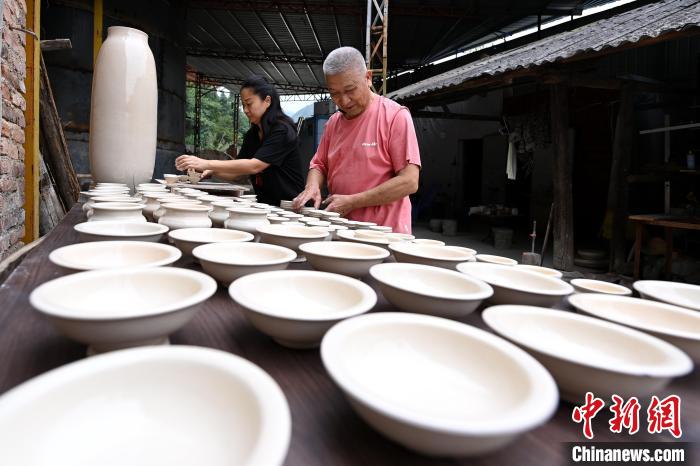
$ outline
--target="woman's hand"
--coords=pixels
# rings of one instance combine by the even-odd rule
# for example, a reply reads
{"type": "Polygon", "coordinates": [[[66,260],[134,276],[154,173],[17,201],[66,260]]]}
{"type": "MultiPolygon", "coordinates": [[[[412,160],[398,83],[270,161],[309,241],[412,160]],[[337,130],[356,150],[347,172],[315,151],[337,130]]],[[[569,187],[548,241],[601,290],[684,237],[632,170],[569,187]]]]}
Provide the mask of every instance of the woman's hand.
{"type": "Polygon", "coordinates": [[[181,155],[176,159],[175,163],[177,170],[183,171],[187,171],[189,169],[193,169],[199,172],[203,172],[208,170],[208,160],[202,159],[198,157],[189,155],[181,155]]]}
{"type": "Polygon", "coordinates": [[[205,179],[211,178],[213,175],[213,170],[207,169],[208,170],[204,170],[201,177],[202,180],[205,179]]]}

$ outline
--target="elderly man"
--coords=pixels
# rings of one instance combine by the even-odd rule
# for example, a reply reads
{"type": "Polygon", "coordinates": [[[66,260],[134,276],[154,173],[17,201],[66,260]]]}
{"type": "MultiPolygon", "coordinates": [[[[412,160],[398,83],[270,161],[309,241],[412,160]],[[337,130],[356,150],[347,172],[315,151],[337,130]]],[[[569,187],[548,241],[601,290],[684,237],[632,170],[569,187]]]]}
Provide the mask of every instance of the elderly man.
{"type": "Polygon", "coordinates": [[[327,89],[340,111],[330,117],[326,125],[317,151],[311,162],[305,189],[294,200],[293,206],[296,210],[312,200],[317,209],[321,204],[321,188],[326,181],[330,195],[323,203],[328,211],[334,211],[352,220],[367,221],[392,227],[394,232],[411,233],[411,206],[408,195],[417,191],[420,167],[420,156],[414,126],[408,109],[371,91],[371,71],[367,70],[364,59],[359,51],[351,47],[341,47],[331,52],[323,63],[327,89]]]}

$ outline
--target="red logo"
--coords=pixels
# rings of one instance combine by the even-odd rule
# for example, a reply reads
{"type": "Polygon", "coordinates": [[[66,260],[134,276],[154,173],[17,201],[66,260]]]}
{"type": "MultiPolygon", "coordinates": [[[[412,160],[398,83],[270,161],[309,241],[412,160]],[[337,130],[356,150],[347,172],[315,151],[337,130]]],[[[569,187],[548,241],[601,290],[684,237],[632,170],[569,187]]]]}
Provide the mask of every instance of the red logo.
{"type": "Polygon", "coordinates": [[[648,424],[648,433],[660,433],[666,429],[676,438],[680,438],[682,434],[680,419],[680,412],[681,400],[679,396],[675,395],[670,395],[660,401],[657,396],[652,396],[650,404],[647,410],[648,424]]]}
{"type": "Polygon", "coordinates": [[[628,431],[629,435],[635,434],[639,429],[639,412],[641,407],[637,398],[633,397],[623,404],[623,399],[617,395],[612,395],[613,404],[610,408],[610,411],[614,414],[613,418],[609,421],[610,431],[614,433],[621,433],[624,426],[628,431]]]}
{"type": "Polygon", "coordinates": [[[604,406],[605,404],[603,400],[594,396],[591,392],[586,392],[586,401],[584,405],[580,407],[575,407],[572,413],[572,420],[577,423],[583,422],[583,431],[584,435],[588,440],[593,439],[594,435],[592,429],[592,420],[596,415],[604,406]]]}

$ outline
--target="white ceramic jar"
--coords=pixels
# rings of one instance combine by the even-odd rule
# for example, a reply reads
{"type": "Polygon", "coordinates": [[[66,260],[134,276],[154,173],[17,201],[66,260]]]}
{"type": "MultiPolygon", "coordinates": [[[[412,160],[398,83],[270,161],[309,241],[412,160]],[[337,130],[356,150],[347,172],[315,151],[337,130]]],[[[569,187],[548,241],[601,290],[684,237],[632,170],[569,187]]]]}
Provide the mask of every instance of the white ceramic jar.
{"type": "Polygon", "coordinates": [[[212,206],[206,206],[199,204],[175,203],[167,203],[160,206],[165,210],[163,215],[159,218],[158,223],[169,227],[171,231],[184,228],[211,228],[212,222],[207,214],[212,210],[212,206]]]}
{"type": "Polygon", "coordinates": [[[143,211],[143,213],[149,221],[154,222],[154,213],[160,206],[161,201],[170,200],[175,201],[182,198],[174,194],[152,193],[145,193],[143,197],[145,204],[143,211]]]}
{"type": "Polygon", "coordinates": [[[89,146],[89,157],[92,176],[99,182],[121,182],[131,186],[152,180],[156,151],[158,94],[155,62],[148,44],[148,36],[144,32],[128,27],[114,26],[109,28],[107,37],[101,47],[96,61],[92,87],[89,146]]]}
{"type": "Polygon", "coordinates": [[[239,207],[228,207],[229,217],[225,222],[225,228],[249,232],[255,236],[255,241],[258,241],[260,236],[257,230],[257,226],[267,225],[270,223],[267,218],[267,211],[263,209],[239,207]]]}
{"type": "Polygon", "coordinates": [[[174,203],[183,204],[198,205],[202,203],[200,201],[192,200],[184,198],[159,198],[158,200],[159,204],[158,208],[154,211],[153,216],[153,222],[158,223],[160,217],[165,214],[165,209],[161,206],[166,203],[174,203]]]}
{"type": "Polygon", "coordinates": [[[142,214],[143,205],[138,203],[108,202],[101,202],[92,206],[93,213],[88,220],[89,222],[102,221],[109,221],[125,223],[147,223],[146,219],[142,214]]]}
{"type": "Polygon", "coordinates": [[[229,200],[224,201],[216,201],[211,203],[213,210],[209,213],[209,217],[212,221],[214,227],[219,228],[223,228],[226,220],[229,218],[229,212],[227,209],[234,206],[233,202],[229,200]]]}

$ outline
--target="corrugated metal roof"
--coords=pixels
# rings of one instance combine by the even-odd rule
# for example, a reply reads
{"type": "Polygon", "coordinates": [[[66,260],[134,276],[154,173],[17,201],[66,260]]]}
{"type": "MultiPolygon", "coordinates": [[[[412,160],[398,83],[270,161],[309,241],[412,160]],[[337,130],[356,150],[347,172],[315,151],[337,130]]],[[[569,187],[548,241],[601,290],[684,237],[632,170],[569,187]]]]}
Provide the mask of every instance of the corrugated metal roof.
{"type": "MultiPolygon", "coordinates": [[[[254,0],[243,2],[219,0],[189,0],[187,12],[187,62],[191,67],[207,76],[240,79],[254,73],[262,74],[278,85],[299,86],[321,89],[323,83],[322,60],[332,50],[342,45],[354,46],[364,52],[367,0],[254,0]]],[[[395,71],[416,67],[451,53],[457,48],[541,11],[559,11],[565,15],[568,10],[590,3],[609,0],[446,0],[391,0],[389,7],[389,69],[395,71]]]]}
{"type": "Polygon", "coordinates": [[[533,68],[550,63],[554,63],[630,43],[634,43],[646,38],[653,38],[671,32],[700,26],[700,3],[696,0],[667,0],[646,5],[635,9],[530,43],[526,45],[489,57],[481,59],[398,90],[390,94],[391,99],[402,100],[455,86],[480,77],[493,76],[516,70],[533,68]]]}

